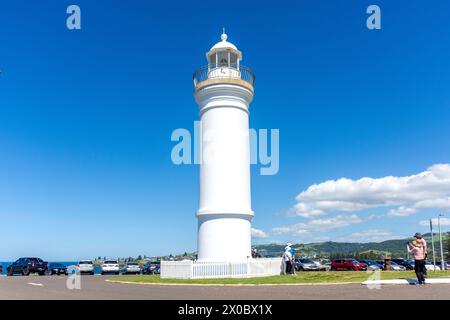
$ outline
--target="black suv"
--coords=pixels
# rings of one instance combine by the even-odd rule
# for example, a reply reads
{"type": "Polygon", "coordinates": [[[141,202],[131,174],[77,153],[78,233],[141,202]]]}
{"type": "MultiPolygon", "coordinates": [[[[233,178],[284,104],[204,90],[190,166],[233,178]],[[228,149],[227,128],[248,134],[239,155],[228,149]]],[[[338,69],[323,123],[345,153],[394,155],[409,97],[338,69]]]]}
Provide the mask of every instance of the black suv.
{"type": "Polygon", "coordinates": [[[48,262],[44,262],[41,258],[34,258],[27,257],[23,258],[20,258],[11,265],[7,267],[7,273],[9,277],[15,274],[21,274],[27,277],[31,273],[37,273],[40,275],[45,275],[48,270],[48,262]]]}
{"type": "Polygon", "coordinates": [[[147,262],[145,266],[142,269],[142,274],[160,274],[160,263],[159,261],[156,261],[152,262],[147,262]]]}

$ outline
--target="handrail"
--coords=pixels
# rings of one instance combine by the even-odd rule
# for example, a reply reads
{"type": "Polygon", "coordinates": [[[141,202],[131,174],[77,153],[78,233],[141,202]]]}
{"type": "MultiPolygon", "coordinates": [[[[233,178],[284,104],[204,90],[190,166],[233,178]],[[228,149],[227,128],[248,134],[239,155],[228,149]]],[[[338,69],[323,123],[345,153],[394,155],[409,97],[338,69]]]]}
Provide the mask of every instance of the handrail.
{"type": "Polygon", "coordinates": [[[209,79],[226,78],[234,78],[242,80],[247,82],[253,86],[255,79],[255,75],[253,71],[249,68],[245,66],[241,65],[233,64],[230,65],[226,64],[222,64],[210,64],[202,67],[195,71],[193,75],[194,85],[195,87],[202,82],[209,79]]]}

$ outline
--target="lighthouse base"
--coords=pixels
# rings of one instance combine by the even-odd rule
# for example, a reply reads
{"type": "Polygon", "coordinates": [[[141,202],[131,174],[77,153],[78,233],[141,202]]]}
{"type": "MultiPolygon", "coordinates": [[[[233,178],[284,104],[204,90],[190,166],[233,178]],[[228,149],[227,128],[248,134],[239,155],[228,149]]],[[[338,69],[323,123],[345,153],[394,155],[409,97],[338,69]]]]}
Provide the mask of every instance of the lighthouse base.
{"type": "Polygon", "coordinates": [[[251,221],[253,216],[249,215],[235,214],[203,214],[198,216],[198,261],[219,261],[224,262],[241,261],[245,261],[251,257],[251,221]]]}

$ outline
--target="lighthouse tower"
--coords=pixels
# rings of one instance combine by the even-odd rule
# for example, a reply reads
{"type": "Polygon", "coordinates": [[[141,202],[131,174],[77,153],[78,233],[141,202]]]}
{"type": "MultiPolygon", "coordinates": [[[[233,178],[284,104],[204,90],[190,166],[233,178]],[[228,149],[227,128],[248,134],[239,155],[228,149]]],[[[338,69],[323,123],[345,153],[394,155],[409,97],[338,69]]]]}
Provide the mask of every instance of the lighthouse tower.
{"type": "Polygon", "coordinates": [[[242,54],[235,45],[227,41],[227,36],[224,32],[221,37],[221,41],[216,44],[206,53],[207,65],[194,73],[194,95],[200,111],[200,150],[201,154],[200,177],[200,194],[199,209],[196,214],[198,219],[198,260],[222,262],[243,261],[251,257],[251,223],[254,213],[251,208],[250,163],[249,132],[249,106],[252,101],[254,93],[254,75],[252,71],[241,64],[242,54]]]}

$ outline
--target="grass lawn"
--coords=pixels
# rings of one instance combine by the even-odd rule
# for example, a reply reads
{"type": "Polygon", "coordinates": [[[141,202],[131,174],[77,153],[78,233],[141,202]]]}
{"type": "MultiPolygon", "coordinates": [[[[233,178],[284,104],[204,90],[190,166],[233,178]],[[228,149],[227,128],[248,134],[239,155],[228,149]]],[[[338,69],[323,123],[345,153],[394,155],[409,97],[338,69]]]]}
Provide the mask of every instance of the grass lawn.
{"type": "MultiPolygon", "coordinates": [[[[215,284],[219,285],[226,284],[251,284],[255,285],[262,284],[320,284],[343,283],[359,283],[369,279],[372,273],[357,271],[345,271],[341,272],[300,272],[293,276],[269,276],[271,277],[232,279],[228,278],[224,279],[188,279],[184,280],[180,279],[161,279],[159,275],[125,276],[120,276],[109,278],[113,281],[120,281],[140,283],[169,284],[215,284]]],[[[381,279],[403,279],[416,278],[414,271],[397,271],[387,272],[381,271],[381,279]]],[[[450,277],[450,271],[428,271],[429,278],[435,278],[450,277]]]]}

